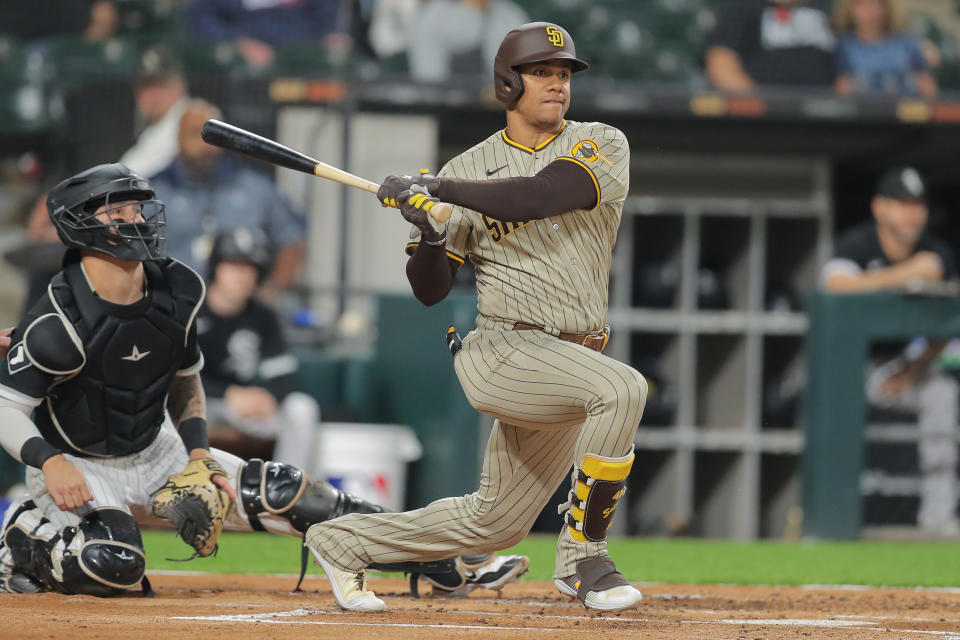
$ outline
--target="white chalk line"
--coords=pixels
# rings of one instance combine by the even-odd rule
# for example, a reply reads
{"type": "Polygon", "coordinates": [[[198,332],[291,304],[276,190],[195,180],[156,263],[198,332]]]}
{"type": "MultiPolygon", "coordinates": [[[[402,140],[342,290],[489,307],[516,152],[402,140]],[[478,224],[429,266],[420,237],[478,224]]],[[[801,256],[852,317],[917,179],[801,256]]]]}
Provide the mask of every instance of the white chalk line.
{"type": "MultiPolygon", "coordinates": [[[[448,629],[495,631],[565,632],[594,633],[592,629],[577,629],[538,627],[510,627],[479,625],[434,624],[371,622],[347,621],[343,622],[308,620],[284,620],[275,618],[293,617],[316,614],[330,615],[330,612],[324,612],[316,610],[299,609],[293,611],[283,612],[260,614],[244,614],[217,616],[179,616],[170,618],[173,620],[234,622],[305,625],[324,626],[352,626],[399,628],[448,629]]],[[[340,611],[333,615],[341,615],[340,611]]]]}
{"type": "MultiPolygon", "coordinates": [[[[318,615],[345,615],[344,611],[301,608],[292,611],[208,616],[176,616],[169,619],[189,621],[230,622],[283,624],[325,626],[353,626],[480,630],[538,631],[547,632],[588,632],[591,630],[579,629],[542,627],[508,627],[484,625],[432,624],[373,622],[340,622],[325,620],[287,620],[282,618],[288,618],[318,615]]],[[[715,625],[736,625],[810,627],[827,628],[845,628],[871,630],[881,633],[901,633],[939,637],[943,640],[960,640],[960,634],[949,631],[895,629],[879,628],[877,622],[866,620],[844,619],[727,619],[713,620],[681,620],[680,624],[715,625]]],[[[464,610],[443,612],[452,615],[469,615],[493,617],[510,617],[567,620],[588,620],[592,623],[599,621],[614,622],[652,622],[645,618],[607,618],[596,616],[564,616],[464,610]]]]}
{"type": "Polygon", "coordinates": [[[831,628],[867,628],[877,626],[876,622],[852,620],[810,619],[720,619],[716,620],[681,620],[680,622],[686,624],[706,624],[747,625],[780,626],[809,626],[831,628]]]}

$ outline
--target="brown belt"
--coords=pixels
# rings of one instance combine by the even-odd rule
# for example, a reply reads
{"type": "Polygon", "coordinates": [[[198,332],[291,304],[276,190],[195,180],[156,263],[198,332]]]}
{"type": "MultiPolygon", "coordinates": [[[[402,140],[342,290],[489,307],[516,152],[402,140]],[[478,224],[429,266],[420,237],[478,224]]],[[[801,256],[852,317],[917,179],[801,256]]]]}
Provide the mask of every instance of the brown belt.
{"type": "MultiPolygon", "coordinates": [[[[603,330],[597,333],[582,333],[560,332],[556,337],[565,341],[581,345],[598,352],[602,352],[606,345],[609,338],[610,331],[609,324],[603,330]]],[[[523,322],[516,322],[513,328],[516,330],[530,330],[545,331],[543,327],[523,322]]]]}

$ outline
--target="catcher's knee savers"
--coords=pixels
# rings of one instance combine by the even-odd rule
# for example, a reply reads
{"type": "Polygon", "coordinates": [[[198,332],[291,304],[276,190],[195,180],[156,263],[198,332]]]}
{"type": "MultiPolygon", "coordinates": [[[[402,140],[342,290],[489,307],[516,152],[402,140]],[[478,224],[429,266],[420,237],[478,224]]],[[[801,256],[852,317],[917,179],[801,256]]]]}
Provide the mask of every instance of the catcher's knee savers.
{"type": "Polygon", "coordinates": [[[100,596],[112,596],[134,587],[144,580],[145,556],[139,528],[132,515],[115,507],[98,508],[83,516],[78,525],[56,531],[46,518],[25,513],[36,507],[31,501],[24,504],[13,517],[4,534],[4,543],[13,556],[15,569],[51,589],[64,593],[100,596]]]}
{"type": "Polygon", "coordinates": [[[626,455],[618,458],[606,457],[588,453],[574,470],[573,483],[568,502],[561,506],[561,513],[566,507],[567,511],[565,519],[571,538],[578,542],[597,542],[605,540],[618,503],[626,492],[626,481],[633,463],[634,455],[632,448],[626,455]]]}
{"type": "Polygon", "coordinates": [[[254,458],[244,463],[240,473],[240,501],[252,528],[259,531],[266,530],[259,519],[259,515],[268,514],[286,519],[297,531],[304,533],[312,525],[350,513],[378,513],[384,511],[381,507],[341,491],[323,480],[309,479],[303,471],[291,465],[254,458]]]}

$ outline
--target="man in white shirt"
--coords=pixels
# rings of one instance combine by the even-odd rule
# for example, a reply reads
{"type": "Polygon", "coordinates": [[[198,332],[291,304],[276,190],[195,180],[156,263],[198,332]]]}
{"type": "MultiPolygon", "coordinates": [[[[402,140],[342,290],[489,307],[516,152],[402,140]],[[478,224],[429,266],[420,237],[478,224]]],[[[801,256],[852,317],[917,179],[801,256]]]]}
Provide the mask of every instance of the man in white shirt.
{"type": "Polygon", "coordinates": [[[168,165],[177,156],[179,123],[189,100],[186,81],[179,61],[169,50],[161,46],[155,46],[146,50],[141,57],[135,89],[135,94],[138,117],[144,126],[136,142],[121,158],[122,163],[141,175],[152,176],[168,165]]]}

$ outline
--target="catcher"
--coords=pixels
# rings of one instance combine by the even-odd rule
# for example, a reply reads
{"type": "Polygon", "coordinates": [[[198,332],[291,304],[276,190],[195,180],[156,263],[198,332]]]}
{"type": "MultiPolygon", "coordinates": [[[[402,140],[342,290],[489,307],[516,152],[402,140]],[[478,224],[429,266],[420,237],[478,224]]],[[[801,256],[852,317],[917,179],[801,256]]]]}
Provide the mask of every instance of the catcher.
{"type": "MultiPolygon", "coordinates": [[[[69,247],[62,271],[51,280],[47,294],[25,316],[13,332],[0,377],[0,445],[28,466],[26,498],[10,506],[4,517],[0,550],[0,591],[25,593],[48,590],[107,597],[141,585],[146,594],[145,557],[139,527],[129,507],[138,506],[171,523],[199,557],[213,554],[223,528],[301,535],[311,525],[350,512],[380,512],[382,508],[342,492],[324,482],[309,479],[298,467],[256,459],[245,461],[207,445],[204,395],[198,374],[203,364],[194,319],[205,295],[202,278],[180,262],[164,257],[164,208],[149,183],[121,164],[99,165],[59,183],[48,194],[47,207],[62,241],[69,247]]],[[[443,590],[465,590],[478,585],[498,589],[527,569],[526,557],[488,555],[421,565],[383,568],[419,573],[443,590]]]]}

